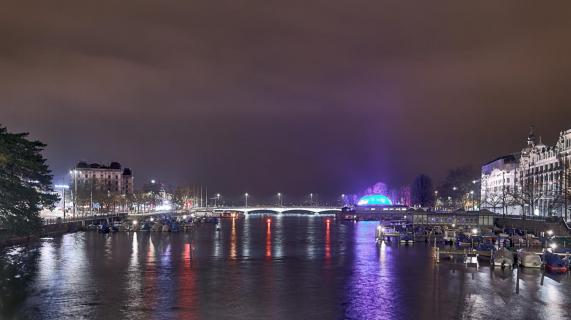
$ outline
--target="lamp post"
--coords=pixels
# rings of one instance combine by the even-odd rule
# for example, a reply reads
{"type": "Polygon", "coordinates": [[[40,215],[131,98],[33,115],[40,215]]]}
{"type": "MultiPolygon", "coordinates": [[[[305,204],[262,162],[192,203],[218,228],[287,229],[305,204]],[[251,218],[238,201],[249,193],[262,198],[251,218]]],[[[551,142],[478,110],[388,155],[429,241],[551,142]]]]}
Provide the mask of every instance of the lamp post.
{"type": "Polygon", "coordinates": [[[438,198],[438,191],[436,190],[434,191],[435,197],[434,209],[437,210],[438,198]]]}
{"type": "Polygon", "coordinates": [[[76,216],[76,211],[77,193],[77,170],[75,169],[71,170],[70,169],[70,173],[73,177],[74,185],[74,191],[72,196],[73,206],[73,218],[77,217],[76,216]]]}
{"type": "Polygon", "coordinates": [[[69,187],[68,185],[55,185],[55,188],[60,189],[61,189],[62,194],[63,206],[62,210],[63,212],[63,220],[65,221],[66,216],[65,205],[65,190],[70,188],[69,187]]]}
{"type": "Polygon", "coordinates": [[[219,199],[220,201],[220,195],[221,197],[220,193],[218,193],[216,194],[215,203],[215,207],[218,207],[219,199]]]}
{"type": "Polygon", "coordinates": [[[277,194],[279,206],[281,207],[283,206],[282,199],[282,195],[279,191],[277,194]]]}
{"type": "Polygon", "coordinates": [[[346,196],[345,194],[341,194],[342,205],[345,206],[346,204],[345,198],[346,196]]]}
{"type": "Polygon", "coordinates": [[[309,194],[310,198],[310,206],[313,206],[313,193],[311,193],[309,194]]]}
{"type": "Polygon", "coordinates": [[[247,193],[244,194],[245,200],[245,207],[248,207],[248,200],[249,194],[247,193]]]}
{"type": "Polygon", "coordinates": [[[474,192],[472,189],[470,192],[472,203],[472,211],[475,211],[474,194],[474,192]]]}

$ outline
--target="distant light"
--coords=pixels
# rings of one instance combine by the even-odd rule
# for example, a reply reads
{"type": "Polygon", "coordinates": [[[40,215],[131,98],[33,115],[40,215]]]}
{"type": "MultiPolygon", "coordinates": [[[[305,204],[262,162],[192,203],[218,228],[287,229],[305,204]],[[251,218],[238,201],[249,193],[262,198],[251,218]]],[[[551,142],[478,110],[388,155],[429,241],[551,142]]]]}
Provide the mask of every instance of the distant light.
{"type": "Polygon", "coordinates": [[[548,230],[547,233],[549,236],[553,235],[553,230],[548,230]]]}
{"type": "Polygon", "coordinates": [[[154,220],[153,216],[152,218],[151,216],[150,221],[153,222],[154,220]]]}
{"type": "Polygon", "coordinates": [[[553,250],[557,248],[557,244],[555,243],[551,243],[550,246],[551,249],[553,250]]]}
{"type": "Polygon", "coordinates": [[[453,228],[456,226],[454,222],[452,225],[453,228]]]}
{"type": "Polygon", "coordinates": [[[152,184],[155,184],[156,181],[153,179],[151,181],[152,184]]]}
{"type": "Polygon", "coordinates": [[[247,193],[243,194],[247,197],[250,195],[247,193]]]}
{"type": "Polygon", "coordinates": [[[67,189],[70,187],[67,185],[54,185],[55,188],[60,189],[67,189]]]}
{"type": "Polygon", "coordinates": [[[471,189],[470,194],[472,194],[473,196],[474,192],[473,189],[472,191],[471,189]]]}
{"type": "Polygon", "coordinates": [[[478,229],[474,228],[473,227],[472,232],[474,235],[478,233],[478,229]]]}
{"type": "Polygon", "coordinates": [[[328,224],[331,222],[328,218],[326,221],[327,225],[328,224]]]}
{"type": "Polygon", "coordinates": [[[373,194],[375,195],[367,195],[360,198],[357,204],[357,205],[362,206],[377,206],[392,205],[392,204],[391,200],[387,197],[383,195],[377,194],[373,194]]]}
{"type": "Polygon", "coordinates": [[[135,225],[137,225],[138,221],[137,223],[137,220],[133,220],[132,224],[135,225]]]}
{"type": "Polygon", "coordinates": [[[187,215],[183,215],[183,219],[187,219],[187,215]]]}
{"type": "Polygon", "coordinates": [[[271,219],[268,218],[267,221],[268,224],[271,223],[271,219]]]}

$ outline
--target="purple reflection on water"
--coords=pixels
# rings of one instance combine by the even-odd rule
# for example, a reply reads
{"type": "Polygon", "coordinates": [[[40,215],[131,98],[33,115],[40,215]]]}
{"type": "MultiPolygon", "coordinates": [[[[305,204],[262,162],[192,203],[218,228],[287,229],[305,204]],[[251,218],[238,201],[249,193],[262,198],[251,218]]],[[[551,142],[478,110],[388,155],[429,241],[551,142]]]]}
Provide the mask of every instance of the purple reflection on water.
{"type": "Polygon", "coordinates": [[[396,301],[399,289],[392,275],[394,266],[392,262],[393,256],[390,247],[384,245],[377,247],[375,243],[375,230],[378,222],[358,222],[353,229],[353,245],[352,272],[345,291],[347,303],[344,315],[348,318],[373,319],[395,319],[399,317],[401,310],[399,310],[396,301]]]}

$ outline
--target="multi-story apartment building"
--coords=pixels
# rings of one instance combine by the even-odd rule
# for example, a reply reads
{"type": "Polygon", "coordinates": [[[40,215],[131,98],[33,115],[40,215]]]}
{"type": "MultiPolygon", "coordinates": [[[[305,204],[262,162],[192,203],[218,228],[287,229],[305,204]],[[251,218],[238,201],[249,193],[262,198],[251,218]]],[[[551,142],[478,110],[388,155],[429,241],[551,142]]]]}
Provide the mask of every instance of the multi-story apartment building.
{"type": "Polygon", "coordinates": [[[73,170],[71,170],[72,180],[72,184],[95,190],[124,194],[132,194],[134,189],[134,180],[132,172],[129,168],[122,168],[121,164],[117,162],[111,162],[108,166],[95,163],[89,164],[85,162],[79,162],[73,170]]]}
{"type": "Polygon", "coordinates": [[[569,217],[569,204],[571,200],[571,130],[561,131],[556,143],[549,146],[544,144],[541,140],[537,141],[532,129],[528,137],[526,147],[519,153],[497,159],[484,165],[482,169],[481,200],[482,208],[498,213],[541,216],[554,216],[569,217]]]}

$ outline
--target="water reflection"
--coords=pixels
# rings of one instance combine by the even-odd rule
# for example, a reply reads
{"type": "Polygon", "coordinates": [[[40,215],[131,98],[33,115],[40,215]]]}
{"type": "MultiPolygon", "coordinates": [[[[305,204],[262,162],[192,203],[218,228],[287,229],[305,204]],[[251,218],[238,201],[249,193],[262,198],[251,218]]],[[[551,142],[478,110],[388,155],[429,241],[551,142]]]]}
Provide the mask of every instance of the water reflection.
{"type": "Polygon", "coordinates": [[[265,252],[265,257],[271,259],[272,253],[271,225],[271,221],[273,221],[269,218],[267,218],[266,227],[266,233],[265,252]]]}
{"type": "Polygon", "coordinates": [[[326,221],[325,246],[325,256],[327,261],[330,261],[331,255],[331,222],[328,218],[326,221]]]}
{"type": "Polygon", "coordinates": [[[231,233],[230,256],[231,259],[234,260],[237,258],[237,237],[236,222],[236,218],[232,217],[231,233]]]}
{"type": "Polygon", "coordinates": [[[490,269],[484,261],[478,271],[461,263],[442,262],[435,264],[429,247],[421,242],[409,247],[396,244],[376,245],[374,237],[376,223],[360,222],[356,224],[305,216],[272,217],[254,216],[246,219],[224,219],[222,231],[214,232],[214,225],[206,224],[191,233],[118,233],[107,235],[92,233],[79,233],[42,241],[36,247],[19,247],[3,251],[0,260],[0,318],[53,319],[99,318],[120,319],[227,319],[455,319],[459,318],[482,319],[556,319],[568,317],[568,311],[571,306],[571,280],[569,276],[546,276],[541,286],[541,270],[521,270],[520,275],[520,295],[515,295],[516,273],[509,270],[490,269]]]}

